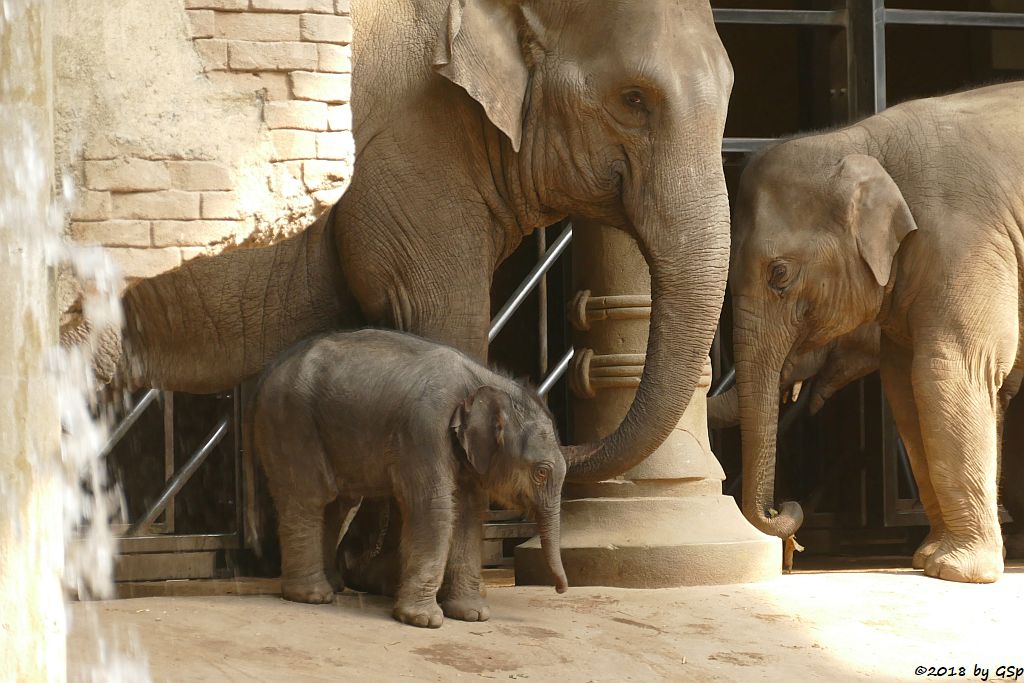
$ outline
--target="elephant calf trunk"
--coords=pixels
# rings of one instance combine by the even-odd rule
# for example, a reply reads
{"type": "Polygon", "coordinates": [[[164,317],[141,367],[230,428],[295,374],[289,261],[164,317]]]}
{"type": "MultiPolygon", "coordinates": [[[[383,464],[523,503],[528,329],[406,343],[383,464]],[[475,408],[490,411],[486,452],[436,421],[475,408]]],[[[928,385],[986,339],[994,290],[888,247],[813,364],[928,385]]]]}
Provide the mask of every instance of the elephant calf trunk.
{"type": "Polygon", "coordinates": [[[560,535],[559,506],[544,510],[539,520],[538,527],[542,550],[549,568],[553,576],[556,590],[560,594],[566,592],[568,588],[568,581],[562,563],[560,553],[560,535]]]}

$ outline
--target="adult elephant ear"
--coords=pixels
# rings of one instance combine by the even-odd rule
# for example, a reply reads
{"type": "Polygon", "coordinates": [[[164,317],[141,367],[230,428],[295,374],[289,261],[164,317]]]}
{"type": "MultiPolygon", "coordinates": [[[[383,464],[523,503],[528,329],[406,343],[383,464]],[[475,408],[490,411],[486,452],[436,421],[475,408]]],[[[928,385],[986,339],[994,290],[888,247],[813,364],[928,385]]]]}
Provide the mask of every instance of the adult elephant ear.
{"type": "Polygon", "coordinates": [[[883,287],[888,283],[896,253],[903,239],[917,228],[915,220],[898,186],[888,173],[874,157],[856,154],[841,159],[839,170],[840,195],[847,201],[846,218],[857,244],[860,255],[870,268],[878,284],[883,287]]]}
{"type": "Polygon", "coordinates": [[[481,104],[490,121],[509,138],[515,151],[519,151],[522,135],[522,112],[529,75],[529,71],[519,39],[523,13],[516,3],[505,0],[451,0],[445,25],[441,27],[434,55],[434,68],[443,76],[465,89],[470,96],[481,104]]]}

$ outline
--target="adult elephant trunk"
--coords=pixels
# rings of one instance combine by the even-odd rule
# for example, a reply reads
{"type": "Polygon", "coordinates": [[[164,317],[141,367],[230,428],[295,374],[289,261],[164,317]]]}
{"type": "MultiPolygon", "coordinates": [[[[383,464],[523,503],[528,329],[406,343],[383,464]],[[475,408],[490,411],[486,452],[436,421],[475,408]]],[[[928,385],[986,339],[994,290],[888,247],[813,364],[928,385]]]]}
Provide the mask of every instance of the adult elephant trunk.
{"type": "Polygon", "coordinates": [[[734,306],[734,343],[737,391],[741,418],[743,495],[742,508],[747,519],[762,532],[782,538],[792,537],[803,522],[803,511],[797,502],[785,502],[778,511],[774,506],[774,495],[780,378],[782,366],[796,336],[781,326],[758,325],[759,317],[751,313],[745,301],[738,297],[734,306]]]}
{"type": "Polygon", "coordinates": [[[740,423],[739,402],[738,391],[735,386],[718,396],[708,397],[707,402],[708,424],[711,429],[723,429],[736,426],[740,423]]]}
{"type": "Polygon", "coordinates": [[[568,583],[561,559],[560,550],[560,507],[557,501],[555,505],[545,507],[539,510],[538,519],[538,534],[540,538],[542,551],[555,582],[555,588],[558,593],[565,593],[568,587],[568,583]]]}
{"type": "MultiPolygon", "coordinates": [[[[645,366],[633,403],[618,429],[599,443],[571,447],[566,451],[568,481],[598,481],[613,477],[635,466],[661,445],[681,418],[695,390],[705,364],[720,313],[727,274],[729,242],[729,203],[721,164],[720,135],[707,134],[705,142],[696,146],[669,145],[649,166],[624,179],[623,199],[638,245],[650,269],[652,306],[645,366]]],[[[696,139],[692,131],[685,138],[696,139]]]]}

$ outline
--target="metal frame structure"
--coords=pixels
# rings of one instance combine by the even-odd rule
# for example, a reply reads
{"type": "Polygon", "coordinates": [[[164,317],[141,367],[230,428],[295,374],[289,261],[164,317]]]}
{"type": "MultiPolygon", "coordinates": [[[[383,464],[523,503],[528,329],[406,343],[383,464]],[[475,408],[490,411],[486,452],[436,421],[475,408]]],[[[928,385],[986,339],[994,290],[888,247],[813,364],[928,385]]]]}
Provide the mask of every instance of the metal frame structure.
{"type": "MultiPolygon", "coordinates": [[[[871,115],[886,108],[886,26],[895,25],[946,26],[1003,29],[1024,29],[1024,13],[886,9],[884,0],[843,0],[836,10],[734,9],[714,8],[715,23],[772,26],[799,26],[831,28],[846,31],[849,120],[871,115]]],[[[165,488],[139,521],[133,522],[121,539],[121,550],[126,553],[197,552],[242,548],[244,544],[245,514],[256,514],[248,499],[253,495],[251,461],[236,452],[235,462],[238,509],[236,531],[230,533],[174,535],[174,499],[217,445],[233,428],[238,439],[241,403],[239,386],[233,393],[233,415],[224,415],[182,467],[175,469],[174,439],[174,400],[171,392],[147,391],[111,434],[102,454],[107,454],[154,402],[161,404],[164,416],[164,444],[165,488]]],[[[547,274],[571,243],[573,232],[570,224],[550,247],[546,242],[546,230],[537,231],[538,262],[491,322],[488,341],[492,341],[535,289],[540,294],[539,347],[540,395],[546,395],[566,371],[574,353],[571,347],[549,370],[547,322],[547,274]]],[[[881,431],[883,456],[884,516],[886,525],[901,526],[928,523],[916,500],[899,497],[899,481],[902,476],[916,497],[916,490],[897,431],[881,396],[883,414],[881,431]]],[[[490,541],[532,535],[532,527],[501,511],[493,511],[484,537],[490,541]]],[[[725,138],[722,152],[726,154],[755,153],[774,138],[725,138]]],[[[797,412],[792,410],[786,416],[791,423],[797,412]]],[[[724,371],[726,382],[732,371],[724,371]]],[[[713,392],[722,390],[721,382],[713,392]]]]}
{"type": "Polygon", "coordinates": [[[234,531],[223,533],[175,534],[174,513],[175,498],[223,439],[234,432],[237,444],[240,407],[237,388],[232,394],[232,412],[223,416],[180,468],[175,467],[176,456],[174,443],[175,425],[174,393],[152,389],[145,392],[111,433],[101,452],[101,457],[108,454],[153,404],[160,406],[163,419],[163,452],[165,484],[160,494],[139,519],[119,528],[119,552],[125,556],[145,556],[148,561],[136,563],[143,566],[130,569],[128,573],[135,579],[162,578],[178,578],[177,573],[186,572],[189,578],[204,578],[213,569],[212,552],[243,548],[243,518],[241,465],[242,455],[236,451],[234,459],[237,508],[234,531]],[[190,565],[172,561],[160,562],[159,557],[177,553],[192,553],[202,557],[202,561],[190,565]]]}

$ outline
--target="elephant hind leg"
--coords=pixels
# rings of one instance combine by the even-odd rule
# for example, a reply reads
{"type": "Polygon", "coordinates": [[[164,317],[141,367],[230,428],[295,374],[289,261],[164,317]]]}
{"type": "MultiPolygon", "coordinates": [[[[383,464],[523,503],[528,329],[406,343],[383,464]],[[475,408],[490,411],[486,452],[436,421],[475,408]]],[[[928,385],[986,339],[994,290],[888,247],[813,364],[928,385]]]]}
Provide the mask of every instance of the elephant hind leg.
{"type": "Polygon", "coordinates": [[[324,544],[324,506],[290,501],[279,509],[279,519],[282,562],[281,593],[284,598],[292,601],[319,604],[332,602],[334,598],[334,589],[325,577],[323,560],[324,544]]]}
{"type": "Polygon", "coordinates": [[[945,525],[930,474],[921,432],[920,418],[914,396],[912,380],[912,359],[909,351],[883,340],[880,367],[883,386],[895,421],[906,450],[921,502],[929,521],[930,528],[929,533],[914,553],[912,564],[913,569],[923,569],[927,560],[938,548],[946,532],[945,525]]]}
{"type": "Polygon", "coordinates": [[[913,374],[916,400],[919,408],[929,471],[947,531],[936,550],[925,561],[924,570],[927,575],[948,580],[977,583],[993,583],[1003,573],[1003,549],[997,509],[997,388],[984,371],[966,372],[972,363],[965,358],[951,358],[939,351],[922,354],[922,362],[915,362],[913,374]]]}

